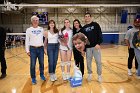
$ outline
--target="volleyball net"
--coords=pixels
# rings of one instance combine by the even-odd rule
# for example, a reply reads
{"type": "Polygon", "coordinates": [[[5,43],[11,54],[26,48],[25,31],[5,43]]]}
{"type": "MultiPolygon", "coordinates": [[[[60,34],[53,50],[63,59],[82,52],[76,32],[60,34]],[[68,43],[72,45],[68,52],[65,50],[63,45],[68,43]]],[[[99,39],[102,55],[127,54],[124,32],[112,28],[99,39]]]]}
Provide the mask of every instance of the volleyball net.
{"type": "MultiPolygon", "coordinates": [[[[26,36],[25,38],[25,33],[7,33],[6,40],[6,46],[7,48],[18,47],[20,46],[25,45],[25,40],[26,36]]],[[[112,44],[125,45],[124,38],[125,37],[125,33],[110,33],[107,32],[103,33],[103,43],[101,44],[112,44]]]]}

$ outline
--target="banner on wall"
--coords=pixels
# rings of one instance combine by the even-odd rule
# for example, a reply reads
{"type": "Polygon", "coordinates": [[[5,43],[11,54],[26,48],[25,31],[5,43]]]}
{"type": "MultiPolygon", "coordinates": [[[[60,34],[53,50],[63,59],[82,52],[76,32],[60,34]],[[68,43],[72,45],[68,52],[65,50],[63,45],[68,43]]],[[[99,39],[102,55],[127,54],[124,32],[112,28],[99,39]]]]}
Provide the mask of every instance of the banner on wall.
{"type": "Polygon", "coordinates": [[[33,12],[32,14],[37,16],[39,18],[39,22],[40,24],[47,25],[48,23],[48,12],[33,12]]]}
{"type": "Polygon", "coordinates": [[[140,13],[137,13],[136,15],[136,19],[140,18],[140,13]]]}
{"type": "Polygon", "coordinates": [[[122,10],[121,13],[121,23],[127,23],[128,10],[122,10]]]}

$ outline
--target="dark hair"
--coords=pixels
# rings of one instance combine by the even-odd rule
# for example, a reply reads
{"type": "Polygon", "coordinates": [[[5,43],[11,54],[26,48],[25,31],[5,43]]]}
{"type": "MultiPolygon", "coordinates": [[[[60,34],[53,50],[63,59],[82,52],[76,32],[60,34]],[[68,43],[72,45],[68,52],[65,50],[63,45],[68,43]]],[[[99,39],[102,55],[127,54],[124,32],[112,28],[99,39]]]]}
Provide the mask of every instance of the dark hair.
{"type": "Polygon", "coordinates": [[[127,30],[132,29],[134,27],[130,25],[130,26],[127,27],[127,30]]]}
{"type": "MultiPolygon", "coordinates": [[[[61,32],[66,29],[65,24],[64,26],[61,30],[61,32]]],[[[68,19],[65,19],[64,22],[64,24],[66,20],[68,20],[70,23],[70,20],[68,19]]]]}
{"type": "Polygon", "coordinates": [[[90,15],[91,18],[91,13],[87,12],[86,11],[85,15],[90,15]]]}
{"type": "Polygon", "coordinates": [[[48,23],[48,30],[50,30],[50,26],[49,25],[50,23],[54,23],[54,33],[58,33],[58,29],[56,27],[55,21],[54,20],[50,20],[48,23]]]}
{"type": "Polygon", "coordinates": [[[75,22],[77,21],[79,24],[79,28],[82,28],[82,26],[79,20],[77,19],[76,18],[73,22],[73,34],[75,34],[77,29],[75,28],[74,23],[75,22]]]}

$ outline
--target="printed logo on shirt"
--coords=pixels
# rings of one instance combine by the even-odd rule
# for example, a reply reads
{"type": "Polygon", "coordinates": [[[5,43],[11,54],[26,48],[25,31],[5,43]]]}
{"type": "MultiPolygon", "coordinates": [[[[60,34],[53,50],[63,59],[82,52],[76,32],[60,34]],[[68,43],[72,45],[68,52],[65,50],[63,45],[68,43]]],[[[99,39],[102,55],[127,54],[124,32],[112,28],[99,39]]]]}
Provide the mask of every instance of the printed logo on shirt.
{"type": "Polygon", "coordinates": [[[36,35],[39,35],[41,32],[41,30],[33,30],[32,33],[36,35]]]}
{"type": "Polygon", "coordinates": [[[92,31],[94,28],[94,26],[89,27],[85,28],[85,31],[88,32],[92,31]]]}

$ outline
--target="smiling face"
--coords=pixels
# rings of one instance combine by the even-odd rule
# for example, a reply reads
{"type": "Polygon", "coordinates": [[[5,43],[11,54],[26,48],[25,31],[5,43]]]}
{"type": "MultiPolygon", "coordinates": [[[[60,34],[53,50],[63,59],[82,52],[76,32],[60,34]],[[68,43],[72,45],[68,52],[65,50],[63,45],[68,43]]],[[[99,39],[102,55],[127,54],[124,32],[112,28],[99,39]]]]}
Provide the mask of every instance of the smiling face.
{"type": "Polygon", "coordinates": [[[50,29],[53,29],[55,25],[53,21],[52,20],[49,24],[50,29]]]}
{"type": "Polygon", "coordinates": [[[76,49],[80,51],[83,51],[85,48],[85,42],[84,42],[79,39],[77,39],[73,41],[73,43],[76,49]]]}
{"type": "Polygon", "coordinates": [[[91,21],[91,15],[90,14],[86,14],[84,18],[85,18],[85,22],[88,23],[92,22],[91,21]]]}
{"type": "Polygon", "coordinates": [[[64,24],[66,28],[70,28],[70,22],[67,18],[64,22],[64,24]]]}
{"type": "Polygon", "coordinates": [[[31,19],[32,25],[33,27],[37,27],[39,24],[39,18],[35,16],[34,15],[31,19]]]}
{"type": "Polygon", "coordinates": [[[81,28],[80,27],[80,23],[79,25],[78,21],[75,21],[74,23],[74,27],[77,29],[81,28]]]}

